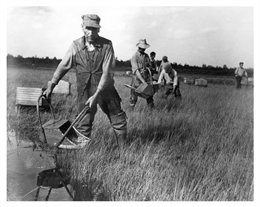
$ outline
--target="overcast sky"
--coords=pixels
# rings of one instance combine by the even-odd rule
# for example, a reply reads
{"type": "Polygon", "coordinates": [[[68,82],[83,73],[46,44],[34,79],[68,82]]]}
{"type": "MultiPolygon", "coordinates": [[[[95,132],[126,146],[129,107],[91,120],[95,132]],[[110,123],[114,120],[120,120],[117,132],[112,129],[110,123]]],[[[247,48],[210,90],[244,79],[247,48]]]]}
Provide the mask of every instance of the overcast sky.
{"type": "Polygon", "coordinates": [[[82,36],[81,23],[81,15],[89,13],[94,13],[99,15],[101,19],[101,26],[100,35],[112,40],[116,56],[120,60],[129,60],[136,50],[136,45],[139,40],[145,38],[150,45],[146,52],[149,53],[154,50],[157,54],[156,59],[161,59],[165,54],[170,61],[185,64],[201,66],[203,64],[217,66],[222,66],[225,64],[229,67],[236,67],[240,61],[245,62],[245,67],[254,67],[254,8],[251,6],[209,6],[205,7],[201,6],[187,6],[183,7],[175,6],[114,6],[116,5],[98,7],[90,6],[58,6],[31,7],[21,6],[16,7],[10,6],[7,7],[7,52],[15,56],[20,55],[27,57],[37,56],[39,57],[62,58],[69,47],[72,41],[82,36]]]}

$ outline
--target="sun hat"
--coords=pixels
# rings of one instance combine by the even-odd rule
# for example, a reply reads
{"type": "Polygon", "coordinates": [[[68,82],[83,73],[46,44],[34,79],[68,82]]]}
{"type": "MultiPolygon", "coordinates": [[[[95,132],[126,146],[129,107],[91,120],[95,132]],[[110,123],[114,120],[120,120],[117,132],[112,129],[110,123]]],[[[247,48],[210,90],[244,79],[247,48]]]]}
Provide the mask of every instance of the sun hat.
{"type": "Polygon", "coordinates": [[[85,14],[87,15],[83,15],[81,16],[83,21],[83,25],[88,27],[101,28],[100,24],[99,26],[100,20],[101,20],[99,16],[95,14],[85,14]]]}
{"type": "Polygon", "coordinates": [[[140,39],[136,46],[144,49],[151,47],[150,46],[146,41],[146,39],[140,39]]]}

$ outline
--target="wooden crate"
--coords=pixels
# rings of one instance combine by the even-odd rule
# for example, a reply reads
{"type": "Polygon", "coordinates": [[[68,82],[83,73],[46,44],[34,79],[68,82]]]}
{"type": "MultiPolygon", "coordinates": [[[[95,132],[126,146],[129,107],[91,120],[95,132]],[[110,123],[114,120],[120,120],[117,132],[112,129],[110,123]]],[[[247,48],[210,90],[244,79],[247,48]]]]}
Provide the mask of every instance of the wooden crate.
{"type": "MultiPolygon", "coordinates": [[[[37,88],[21,87],[17,87],[16,94],[16,106],[22,105],[29,106],[37,106],[39,96],[41,95],[44,89],[42,88],[37,88]]],[[[39,101],[39,106],[48,106],[48,102],[44,99],[42,97],[39,101]]]]}
{"type": "Polygon", "coordinates": [[[146,99],[154,95],[159,89],[159,84],[152,84],[154,85],[149,84],[145,84],[141,83],[137,88],[134,88],[133,86],[126,84],[124,85],[127,87],[135,91],[137,95],[138,96],[146,99]]]}
{"type": "Polygon", "coordinates": [[[241,81],[241,85],[248,86],[252,86],[253,88],[254,84],[254,78],[252,77],[248,77],[250,78],[243,77],[241,81]]]}
{"type": "Polygon", "coordinates": [[[200,78],[202,79],[195,79],[195,85],[198,86],[207,87],[207,80],[200,78]]]}
{"type": "Polygon", "coordinates": [[[191,85],[195,84],[195,79],[193,78],[183,78],[185,84],[191,84],[191,85]]]}

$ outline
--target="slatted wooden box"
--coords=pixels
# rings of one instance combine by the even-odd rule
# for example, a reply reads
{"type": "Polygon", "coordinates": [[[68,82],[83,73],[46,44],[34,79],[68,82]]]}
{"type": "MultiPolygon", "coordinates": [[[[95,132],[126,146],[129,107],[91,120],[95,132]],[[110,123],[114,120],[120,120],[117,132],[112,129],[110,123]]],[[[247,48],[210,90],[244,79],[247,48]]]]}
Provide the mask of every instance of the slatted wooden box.
{"type": "Polygon", "coordinates": [[[195,83],[196,86],[207,87],[207,83],[208,85],[207,80],[200,78],[201,79],[197,79],[196,78],[195,83]]]}
{"type": "MultiPolygon", "coordinates": [[[[44,90],[43,88],[39,88],[21,87],[17,87],[16,94],[16,107],[23,105],[26,106],[37,106],[38,100],[38,99],[44,90]]],[[[48,107],[49,105],[45,98],[41,98],[39,101],[39,106],[44,106],[48,107]]]]}

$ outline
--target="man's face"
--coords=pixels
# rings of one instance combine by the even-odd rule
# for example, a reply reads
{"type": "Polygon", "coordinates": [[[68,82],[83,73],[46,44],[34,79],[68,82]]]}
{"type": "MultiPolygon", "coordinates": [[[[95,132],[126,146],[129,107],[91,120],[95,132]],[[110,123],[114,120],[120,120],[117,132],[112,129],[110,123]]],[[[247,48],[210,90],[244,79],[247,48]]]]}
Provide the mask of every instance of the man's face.
{"type": "Polygon", "coordinates": [[[142,54],[144,54],[145,50],[146,49],[142,48],[138,47],[138,51],[142,54]]]}
{"type": "Polygon", "coordinates": [[[240,63],[240,67],[242,68],[243,67],[243,63],[240,63]]]}
{"type": "Polygon", "coordinates": [[[92,42],[95,41],[98,36],[99,30],[99,28],[89,27],[82,25],[82,29],[84,33],[84,35],[86,39],[88,42],[92,42]]]}
{"type": "Polygon", "coordinates": [[[151,58],[152,60],[155,59],[155,55],[151,55],[151,58]]]}

